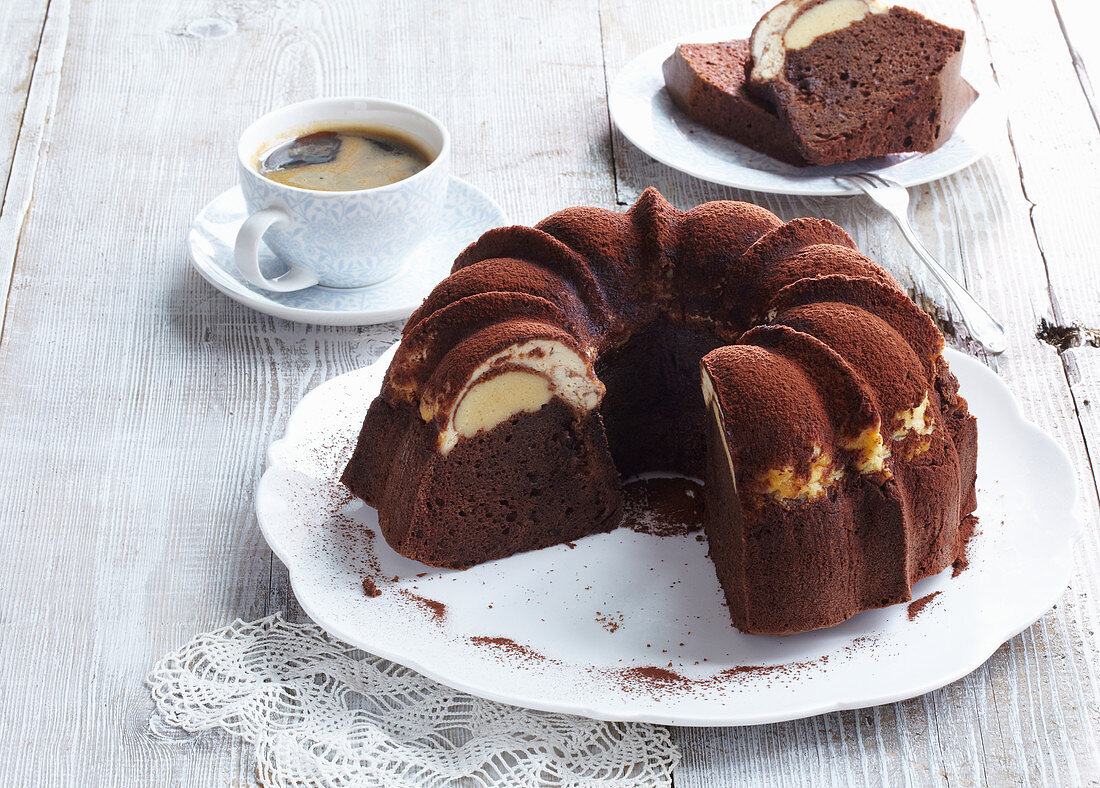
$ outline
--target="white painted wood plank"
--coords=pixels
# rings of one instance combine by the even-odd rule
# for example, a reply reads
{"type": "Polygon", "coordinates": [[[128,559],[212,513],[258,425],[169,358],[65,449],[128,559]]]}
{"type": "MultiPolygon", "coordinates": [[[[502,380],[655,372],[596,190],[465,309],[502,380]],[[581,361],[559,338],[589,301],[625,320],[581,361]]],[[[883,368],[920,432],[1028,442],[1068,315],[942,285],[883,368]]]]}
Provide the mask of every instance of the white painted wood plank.
{"type": "Polygon", "coordinates": [[[6,184],[26,103],[46,13],[47,0],[10,0],[0,7],[0,29],[3,33],[3,48],[0,52],[0,184],[6,184]]]}
{"type": "MultiPolygon", "coordinates": [[[[1100,238],[1096,217],[1100,212],[1100,133],[1093,107],[1089,105],[1091,86],[1079,79],[1086,65],[1069,50],[1055,7],[1040,3],[1021,3],[1006,14],[1002,2],[974,0],[982,14],[999,82],[1011,98],[1008,105],[1012,144],[1020,165],[1024,194],[1031,205],[1031,217],[1040,248],[1048,264],[1053,318],[1060,324],[1100,328],[1100,269],[1094,263],[1100,238]]],[[[1095,3],[1068,2],[1058,6],[1076,47],[1085,41],[1089,54],[1097,53],[1096,33],[1100,28],[1100,14],[1095,3]]]]}
{"type": "Polygon", "coordinates": [[[0,111],[4,122],[0,126],[0,183],[4,184],[0,197],[0,343],[2,343],[6,309],[15,258],[25,217],[31,202],[42,143],[55,104],[61,64],[67,42],[68,0],[59,0],[47,16],[45,3],[20,0],[0,8],[0,28],[4,33],[4,50],[0,55],[0,111]]]}
{"type": "MultiPolygon", "coordinates": [[[[1100,236],[1095,217],[1100,201],[1095,183],[1100,167],[1100,140],[1086,85],[1081,82],[1068,47],[1057,45],[1056,36],[1085,32],[1073,26],[1062,28],[1057,15],[1036,4],[1021,4],[1005,13],[1000,3],[977,1],[998,79],[1007,96],[1012,144],[1035,241],[1047,278],[1049,307],[1034,318],[1049,318],[1057,324],[1095,326],[1100,315],[1100,280],[1093,260],[1100,236]]],[[[1065,411],[1065,418],[1052,419],[1040,385],[1050,379],[1017,377],[1018,389],[1033,393],[1030,412],[1040,424],[1058,432],[1052,421],[1065,428],[1060,437],[1075,459],[1086,521],[1086,534],[1077,553],[1077,571],[1063,602],[1039,624],[1009,644],[1028,681],[1011,685],[1032,713],[1008,719],[1021,723],[1013,739],[1040,742],[1039,756],[1028,759],[1029,777],[1057,783],[1100,780],[1100,714],[1096,705],[1100,692],[1100,544],[1095,471],[1076,431],[1083,429],[1094,447],[1096,436],[1081,419],[1080,402],[1073,408],[1060,396],[1047,397],[1065,411]]],[[[1074,354],[1062,354],[1063,376],[1078,399],[1088,398],[1089,382],[1079,382],[1074,354]]],[[[1055,356],[1054,348],[1040,346],[1047,359],[1055,356]]],[[[1087,347],[1077,357],[1088,358],[1096,349],[1087,347]]],[[[1036,283],[1035,299],[1038,303],[1041,283],[1036,283]]]]}
{"type": "Polygon", "coordinates": [[[388,2],[365,8],[357,2],[242,4],[189,0],[161,4],[116,0],[74,5],[55,113],[41,142],[43,153],[15,260],[14,283],[0,359],[0,529],[10,549],[0,552],[0,583],[7,592],[0,606],[0,691],[5,707],[0,749],[0,783],[35,785],[252,784],[251,756],[237,741],[215,736],[186,739],[150,727],[151,704],[141,680],[154,659],[200,631],[290,605],[285,573],[267,549],[253,519],[251,495],[269,442],[280,434],[288,414],[306,391],[330,377],[370,362],[396,334],[395,324],[359,330],[304,327],[257,315],[217,294],[186,263],[185,233],[197,208],[234,182],[235,135],[250,119],[277,105],[317,95],[372,94],[410,101],[439,115],[454,133],[456,173],[488,189],[518,219],[532,221],[560,206],[613,201],[597,9],[589,0],[573,0],[511,12],[482,1],[451,4],[388,2]]]}

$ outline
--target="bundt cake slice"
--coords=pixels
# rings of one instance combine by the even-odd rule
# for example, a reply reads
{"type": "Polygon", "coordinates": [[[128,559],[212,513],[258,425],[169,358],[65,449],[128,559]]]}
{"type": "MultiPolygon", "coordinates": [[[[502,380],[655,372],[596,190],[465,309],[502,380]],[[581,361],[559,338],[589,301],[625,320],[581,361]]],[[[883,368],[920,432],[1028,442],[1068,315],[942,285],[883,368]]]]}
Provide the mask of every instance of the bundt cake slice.
{"type": "Polygon", "coordinates": [[[903,7],[886,5],[876,0],[783,0],[760,19],[751,36],[751,67],[746,89],[772,108],[793,135],[795,150],[809,164],[828,164],[909,151],[931,152],[945,142],[978,94],[960,75],[965,34],[903,7]]]}
{"type": "Polygon", "coordinates": [[[384,537],[401,554],[435,566],[460,567],[613,529],[621,519],[620,478],[651,471],[672,471],[705,479],[705,527],[716,572],[736,626],[752,634],[796,632],[836,624],[860,611],[909,599],[913,583],[958,559],[965,537],[959,523],[974,510],[976,426],[942,355],[943,336],[883,269],[859,253],[845,231],[825,220],[799,219],[785,223],[759,207],[737,202],[714,202],[681,213],[649,189],[625,215],[586,207],[563,211],[530,228],[495,229],[467,249],[409,322],[378,397],[371,405],[342,481],[377,510],[384,537]]]}

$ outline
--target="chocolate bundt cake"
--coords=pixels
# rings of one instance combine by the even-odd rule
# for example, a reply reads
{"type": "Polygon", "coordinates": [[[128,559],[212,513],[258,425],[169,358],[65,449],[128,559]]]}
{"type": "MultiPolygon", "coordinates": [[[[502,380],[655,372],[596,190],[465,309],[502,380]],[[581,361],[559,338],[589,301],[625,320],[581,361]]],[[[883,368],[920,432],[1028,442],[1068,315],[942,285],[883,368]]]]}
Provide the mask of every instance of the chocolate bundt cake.
{"type": "Polygon", "coordinates": [[[765,14],[756,25],[749,41],[680,45],[664,64],[666,88],[678,107],[692,119],[763,153],[799,166],[832,164],[895,153],[933,151],[947,140],[978,94],[960,75],[965,32],[940,24],[904,7],[883,5],[879,0],[784,0],[765,14]]]}
{"type": "Polygon", "coordinates": [[[459,568],[613,529],[621,522],[620,478],[648,471],[671,471],[705,479],[705,529],[711,555],[736,627],[751,633],[788,633],[837,624],[862,610],[908,600],[913,583],[952,564],[964,548],[960,522],[975,509],[976,424],[942,355],[943,336],[886,271],[859,253],[847,233],[827,221],[801,218],[785,223],[763,208],[740,202],[712,202],[681,213],[650,188],[625,215],[588,207],[564,210],[530,227],[492,229],[466,250],[408,323],[379,395],[372,403],[342,482],[378,510],[382,534],[397,552],[430,565],[459,568]]]}

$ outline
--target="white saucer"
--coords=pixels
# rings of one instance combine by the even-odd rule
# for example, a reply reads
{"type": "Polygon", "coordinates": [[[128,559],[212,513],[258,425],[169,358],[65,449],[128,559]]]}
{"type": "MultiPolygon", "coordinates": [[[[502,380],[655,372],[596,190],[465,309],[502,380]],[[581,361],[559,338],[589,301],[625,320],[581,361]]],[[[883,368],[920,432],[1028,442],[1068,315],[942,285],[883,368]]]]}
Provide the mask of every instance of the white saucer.
{"type": "Polygon", "coordinates": [[[664,537],[623,529],[457,571],[433,569],[393,553],[379,533],[375,510],[353,498],[338,481],[371,400],[377,393],[393,351],[371,366],[332,379],[305,396],[290,418],[285,438],[273,444],[256,495],[257,516],[267,541],[289,570],[295,596],[311,618],[335,636],[355,646],[403,664],[448,685],[514,705],[608,719],[691,725],[759,724],[896,701],[934,690],[975,670],[1005,641],[1039,618],[1064,591],[1071,575],[1073,547],[1081,532],[1073,465],[1055,441],[1023,417],[1015,399],[997,375],[975,360],[949,349],[945,353],[978,422],[978,534],[969,545],[969,568],[953,578],[951,569],[918,583],[912,596],[926,607],[901,605],[865,612],[836,627],[785,637],[744,635],[732,627],[704,541],[691,534],[664,537]],[[367,577],[377,586],[377,597],[364,593],[367,577]]]}
{"type": "Polygon", "coordinates": [[[907,187],[929,182],[959,171],[980,159],[1005,130],[1006,116],[988,64],[979,61],[975,50],[969,48],[964,55],[963,75],[979,92],[979,97],[956,128],[951,138],[939,149],[927,154],[904,154],[835,165],[800,168],[772,158],[714,132],[688,118],[674,104],[664,87],[662,64],[678,44],[716,42],[747,38],[752,29],[721,28],[683,35],[652,48],[630,62],[616,76],[609,95],[610,114],[617,127],[637,148],[668,166],[705,181],[762,192],[802,195],[860,195],[857,189],[839,186],[832,177],[869,171],[889,177],[907,187]]]}
{"type": "MultiPolygon", "coordinates": [[[[451,177],[443,211],[432,233],[411,253],[402,270],[388,280],[368,287],[343,289],[318,286],[287,293],[265,291],[246,282],[235,266],[233,251],[236,235],[247,214],[239,186],[226,191],[204,207],[193,222],[188,235],[188,244],[193,265],[206,280],[229,297],[260,312],[296,322],[330,325],[364,325],[404,319],[413,312],[436,284],[448,275],[455,257],[484,232],[507,223],[504,212],[487,194],[457,177],[451,177]]],[[[265,245],[260,246],[260,267],[265,275],[274,276],[286,268],[265,245]]]]}

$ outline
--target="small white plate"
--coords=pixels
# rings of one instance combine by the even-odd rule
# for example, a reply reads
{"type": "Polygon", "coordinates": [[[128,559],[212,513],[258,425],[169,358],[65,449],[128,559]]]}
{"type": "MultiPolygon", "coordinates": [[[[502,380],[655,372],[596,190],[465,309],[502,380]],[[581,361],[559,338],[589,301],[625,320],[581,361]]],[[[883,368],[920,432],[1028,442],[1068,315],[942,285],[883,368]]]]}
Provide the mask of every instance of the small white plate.
{"type": "MultiPolygon", "coordinates": [[[[421,303],[435,285],[449,274],[453,261],[462,250],[486,231],[507,223],[503,210],[485,193],[457,177],[451,177],[445,205],[433,231],[411,254],[400,272],[383,282],[363,288],[333,288],[318,286],[287,293],[270,292],[253,286],[241,276],[234,263],[234,245],[237,232],[247,215],[239,185],[226,191],[203,208],[192,223],[188,237],[188,243],[193,265],[208,282],[232,299],[263,313],[298,322],[328,325],[365,325],[407,318],[421,303]]],[[[260,267],[265,276],[274,276],[287,268],[265,245],[261,244],[260,267]]]]}
{"type": "Polygon", "coordinates": [[[953,579],[951,569],[916,585],[914,599],[940,592],[912,619],[906,604],[866,612],[830,629],[784,637],[745,635],[732,628],[704,542],[695,536],[655,536],[624,529],[458,571],[433,569],[396,555],[378,532],[376,512],[349,495],[338,481],[370,401],[377,393],[391,353],[372,366],[332,379],[305,396],[291,417],[285,438],[273,444],[256,496],[257,517],[269,544],[288,568],[296,597],[311,618],[338,638],[471,693],[515,705],[609,719],[685,725],[737,725],[765,723],[896,701],[934,690],[975,670],[1005,641],[1039,618],[1064,591],[1071,573],[1073,546],[1080,534],[1075,477],[1066,454],[1049,436],[1024,419],[1009,389],[984,365],[956,351],[946,353],[979,424],[979,533],[970,544],[970,567],[953,579]],[[363,578],[371,578],[381,594],[373,598],[364,593],[363,578]]]}
{"type": "Polygon", "coordinates": [[[827,196],[860,194],[859,190],[838,185],[833,176],[871,171],[891,178],[908,187],[932,181],[963,169],[981,158],[1005,129],[1005,116],[996,85],[987,64],[977,62],[974,52],[968,48],[964,55],[963,75],[979,92],[979,97],[956,128],[951,138],[939,149],[927,154],[903,154],[834,165],[800,168],[769,157],[692,121],[677,108],[664,88],[662,65],[678,44],[716,42],[747,38],[751,31],[740,28],[720,28],[681,36],[652,48],[628,63],[615,78],[609,96],[610,115],[618,128],[636,147],[660,162],[702,180],[755,191],[786,194],[827,196]]]}

